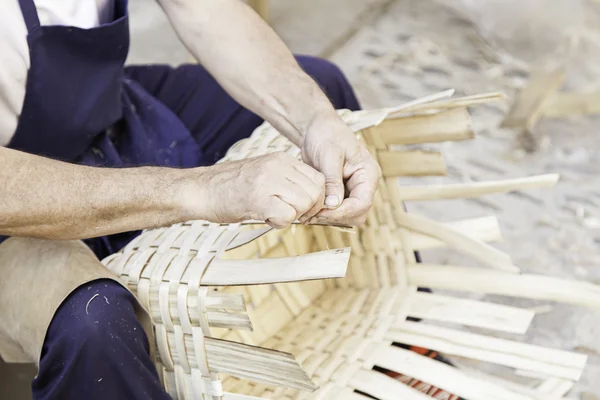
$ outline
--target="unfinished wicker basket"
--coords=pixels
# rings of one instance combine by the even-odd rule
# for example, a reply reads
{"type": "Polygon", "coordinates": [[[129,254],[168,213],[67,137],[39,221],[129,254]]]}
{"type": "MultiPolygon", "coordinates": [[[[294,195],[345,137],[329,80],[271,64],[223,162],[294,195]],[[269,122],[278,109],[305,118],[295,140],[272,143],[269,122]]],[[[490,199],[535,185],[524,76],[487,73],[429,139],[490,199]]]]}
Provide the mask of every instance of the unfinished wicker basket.
{"type": "MultiPolygon", "coordinates": [[[[244,399],[249,398],[359,400],[370,398],[387,400],[431,398],[378,371],[384,369],[408,375],[470,400],[561,399],[581,375],[587,356],[461,331],[460,326],[483,328],[493,332],[525,333],[535,313],[531,310],[416,291],[417,287],[497,294],[563,302],[592,307],[600,306],[600,289],[595,285],[547,277],[521,274],[508,255],[485,243],[500,239],[498,223],[494,216],[443,224],[405,211],[402,201],[461,198],[556,184],[558,176],[549,175],[492,182],[426,186],[401,186],[397,176],[444,175],[446,168],[441,153],[396,149],[401,145],[470,139],[474,136],[466,107],[499,98],[497,94],[447,100],[447,92],[391,109],[358,112],[340,111],[341,116],[366,144],[380,163],[384,177],[365,227],[351,231],[333,227],[295,225],[286,230],[274,231],[260,221],[223,225],[197,221],[144,232],[121,252],[104,259],[104,264],[124,281],[150,313],[155,326],[157,366],[166,390],[176,399],[244,399]],[[460,370],[393,345],[397,342],[424,347],[440,352],[496,364],[548,378],[539,388],[521,386],[478,372],[460,370]],[[487,268],[417,264],[414,251],[447,246],[471,256],[487,268]],[[452,329],[431,325],[426,321],[440,321],[457,325],[452,329]],[[407,317],[421,318],[424,322],[410,322],[407,317]]],[[[232,147],[224,160],[234,160],[281,150],[299,157],[299,150],[266,123],[249,138],[232,147]]]]}

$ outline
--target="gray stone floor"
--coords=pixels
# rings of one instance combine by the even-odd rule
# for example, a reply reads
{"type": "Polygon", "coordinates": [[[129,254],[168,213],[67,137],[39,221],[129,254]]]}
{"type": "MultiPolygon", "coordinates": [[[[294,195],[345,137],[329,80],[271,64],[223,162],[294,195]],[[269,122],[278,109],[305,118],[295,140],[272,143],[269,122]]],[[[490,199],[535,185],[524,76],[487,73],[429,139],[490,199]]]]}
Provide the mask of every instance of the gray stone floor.
{"type": "MultiPolygon", "coordinates": [[[[459,4],[470,3],[465,0],[305,0],[272,0],[271,24],[295,52],[326,56],[340,65],[355,87],[364,106],[371,108],[392,105],[453,86],[460,95],[499,90],[511,95],[526,82],[533,66],[550,62],[547,49],[539,50],[534,32],[522,37],[501,37],[497,43],[489,32],[482,33],[469,17],[475,14],[456,11],[459,4]]],[[[507,109],[507,103],[476,108],[473,112],[478,139],[474,141],[441,145],[450,168],[450,178],[431,180],[443,182],[493,179],[559,171],[563,178],[555,190],[536,190],[525,193],[489,196],[482,200],[420,203],[408,205],[414,210],[443,221],[494,214],[499,216],[505,240],[500,246],[512,255],[515,263],[527,272],[540,273],[600,283],[600,179],[597,173],[600,162],[598,136],[600,118],[543,121],[537,129],[543,144],[538,152],[528,155],[520,149],[515,132],[501,130],[496,127],[507,109]]],[[[600,375],[600,312],[553,304],[550,310],[537,316],[530,332],[521,340],[563,349],[582,351],[591,357],[582,382],[573,391],[572,398],[591,400],[600,398],[600,384],[596,378],[600,375]]],[[[188,52],[178,41],[168,22],[153,0],[131,0],[133,42],[129,62],[179,64],[191,60],[188,52]]],[[[600,65],[600,48],[590,44],[586,51],[573,55],[567,85],[571,88],[589,88],[600,76],[595,67],[600,65]]],[[[8,368],[0,363],[0,399],[26,399],[32,370],[8,368]]],[[[585,26],[597,34],[600,11],[597,4],[576,2],[584,8],[585,26]]],[[[425,253],[426,260],[458,264],[468,261],[452,252],[425,253]]],[[[540,306],[537,302],[494,297],[494,301],[529,307],[540,306]]],[[[520,10],[500,8],[509,15],[520,10]]],[[[553,38],[561,37],[561,32],[553,32],[553,38]]]]}

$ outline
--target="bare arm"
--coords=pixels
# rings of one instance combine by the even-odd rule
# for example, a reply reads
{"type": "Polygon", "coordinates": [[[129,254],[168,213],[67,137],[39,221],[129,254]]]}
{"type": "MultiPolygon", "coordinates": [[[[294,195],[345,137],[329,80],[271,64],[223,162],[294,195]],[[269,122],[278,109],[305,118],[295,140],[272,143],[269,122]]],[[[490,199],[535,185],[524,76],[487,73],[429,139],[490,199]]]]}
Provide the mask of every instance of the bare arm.
{"type": "Polygon", "coordinates": [[[0,235],[23,236],[50,239],[79,239],[159,226],[197,219],[229,223],[252,219],[264,219],[277,228],[285,226],[312,209],[316,203],[322,204],[324,195],[324,178],[310,167],[294,160],[289,155],[277,154],[200,168],[180,169],[149,167],[116,169],[87,167],[60,162],[1,147],[0,149],[0,235]]]}
{"type": "MultiPolygon", "coordinates": [[[[319,222],[336,222],[359,224],[365,221],[381,176],[381,170],[369,153],[337,115],[330,102],[315,82],[299,67],[291,53],[271,28],[241,0],[158,0],[184,43],[192,53],[217,80],[226,91],[241,104],[261,116],[301,148],[303,160],[325,176],[326,182],[326,199],[324,205],[327,209],[320,211],[316,217],[319,222]]],[[[304,215],[301,220],[308,221],[312,215],[304,215]]]]}
{"type": "Polygon", "coordinates": [[[186,218],[185,212],[178,204],[178,187],[182,180],[181,171],[161,168],[142,168],[120,169],[95,168],[75,165],[48,159],[0,147],[0,182],[2,189],[0,193],[0,234],[15,236],[25,236],[52,239],[73,239],[99,236],[108,234],[169,224],[186,218]]]}
{"type": "Polygon", "coordinates": [[[301,138],[309,129],[310,124],[321,115],[326,118],[336,117],[333,107],[316,83],[301,69],[290,51],[272,29],[248,6],[240,0],[158,0],[168,16],[181,39],[190,51],[232,97],[245,107],[264,118],[296,144],[300,145],[301,138]]]}

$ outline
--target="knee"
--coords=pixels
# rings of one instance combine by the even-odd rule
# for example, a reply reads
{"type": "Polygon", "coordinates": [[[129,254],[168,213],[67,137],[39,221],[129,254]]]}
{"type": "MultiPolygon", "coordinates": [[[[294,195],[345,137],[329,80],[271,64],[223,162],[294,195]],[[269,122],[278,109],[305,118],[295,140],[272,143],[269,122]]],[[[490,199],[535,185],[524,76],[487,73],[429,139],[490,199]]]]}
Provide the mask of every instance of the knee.
{"type": "Polygon", "coordinates": [[[100,280],[80,287],[67,298],[55,315],[50,326],[48,340],[58,342],[59,346],[69,343],[72,348],[76,348],[80,351],[93,352],[97,351],[107,355],[106,350],[126,347],[132,349],[147,351],[148,347],[148,341],[135,313],[135,300],[130,292],[115,282],[108,280],[100,280]]]}
{"type": "Polygon", "coordinates": [[[327,95],[336,108],[345,108],[353,110],[359,110],[360,106],[351,85],[342,71],[337,65],[327,60],[321,58],[309,56],[297,56],[296,59],[303,70],[315,80],[327,95]]]}

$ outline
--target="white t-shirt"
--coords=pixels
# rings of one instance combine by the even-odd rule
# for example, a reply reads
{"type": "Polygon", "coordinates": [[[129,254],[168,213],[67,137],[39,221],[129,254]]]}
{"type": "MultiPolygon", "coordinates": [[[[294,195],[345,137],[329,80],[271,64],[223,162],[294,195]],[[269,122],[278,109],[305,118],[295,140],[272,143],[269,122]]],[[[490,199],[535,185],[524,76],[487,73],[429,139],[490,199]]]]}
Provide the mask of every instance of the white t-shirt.
{"type": "MultiPolygon", "coordinates": [[[[30,64],[27,40],[27,30],[18,0],[2,0],[0,16],[0,146],[5,146],[9,143],[16,129],[25,94],[27,73],[30,64]]],[[[113,20],[114,0],[34,0],[41,25],[57,25],[74,26],[82,28],[91,28],[113,20]]]]}

